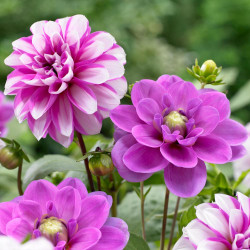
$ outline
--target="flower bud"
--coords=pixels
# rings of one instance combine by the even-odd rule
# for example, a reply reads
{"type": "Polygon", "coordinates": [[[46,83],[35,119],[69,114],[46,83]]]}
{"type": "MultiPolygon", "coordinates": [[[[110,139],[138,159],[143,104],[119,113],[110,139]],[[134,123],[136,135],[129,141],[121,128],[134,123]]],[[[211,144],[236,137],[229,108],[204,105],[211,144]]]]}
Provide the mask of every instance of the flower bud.
{"type": "Polygon", "coordinates": [[[212,60],[208,60],[204,62],[201,67],[201,71],[204,77],[206,77],[210,75],[213,75],[214,72],[217,67],[216,63],[212,60]]]}
{"type": "Polygon", "coordinates": [[[89,161],[89,165],[91,173],[96,176],[104,176],[110,174],[114,169],[113,163],[110,156],[106,154],[95,154],[89,161]]]}
{"type": "Polygon", "coordinates": [[[22,161],[22,158],[14,148],[10,146],[6,146],[0,149],[0,164],[4,167],[8,169],[14,169],[21,165],[22,161]]]}
{"type": "Polygon", "coordinates": [[[183,115],[178,112],[178,111],[171,111],[168,115],[164,117],[164,124],[167,125],[171,132],[174,132],[175,130],[179,130],[181,135],[184,135],[186,132],[186,126],[187,118],[183,115]]]}

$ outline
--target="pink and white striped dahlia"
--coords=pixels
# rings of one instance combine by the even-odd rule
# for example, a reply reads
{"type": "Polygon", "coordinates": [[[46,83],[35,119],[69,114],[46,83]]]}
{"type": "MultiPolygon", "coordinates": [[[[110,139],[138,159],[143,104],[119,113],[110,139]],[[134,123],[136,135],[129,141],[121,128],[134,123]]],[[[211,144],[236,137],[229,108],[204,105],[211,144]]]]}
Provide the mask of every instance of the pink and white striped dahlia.
{"type": "Polygon", "coordinates": [[[7,134],[7,129],[6,124],[12,119],[14,114],[13,109],[13,102],[9,101],[5,101],[5,99],[4,95],[0,90],[0,136],[3,137],[7,134]]]}
{"type": "Polygon", "coordinates": [[[109,111],[118,106],[127,89],[127,84],[124,76],[125,52],[116,42],[113,36],[108,33],[101,31],[92,33],[87,18],[81,14],[52,21],[42,21],[34,23],[31,27],[32,36],[21,38],[13,42],[14,52],[5,59],[5,64],[15,69],[8,77],[5,87],[5,94],[16,95],[14,105],[15,113],[20,123],[27,118],[29,127],[38,140],[45,137],[48,133],[52,138],[66,147],[73,141],[74,129],[83,134],[99,134],[102,124],[102,120],[109,115],[109,111]]]}
{"type": "Polygon", "coordinates": [[[197,218],[189,223],[183,230],[183,235],[176,244],[172,250],[191,250],[195,249],[202,250],[231,250],[250,249],[250,199],[241,193],[237,193],[237,199],[227,195],[221,194],[215,194],[215,203],[205,203],[196,207],[196,214],[197,218]]]}

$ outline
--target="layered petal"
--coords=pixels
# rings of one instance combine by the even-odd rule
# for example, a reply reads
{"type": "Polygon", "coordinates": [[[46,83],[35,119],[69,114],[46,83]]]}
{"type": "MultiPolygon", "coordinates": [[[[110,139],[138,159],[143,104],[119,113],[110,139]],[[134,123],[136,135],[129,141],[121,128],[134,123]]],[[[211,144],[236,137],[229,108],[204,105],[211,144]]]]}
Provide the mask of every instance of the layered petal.
{"type": "Polygon", "coordinates": [[[206,168],[205,163],[199,160],[196,166],[192,168],[187,168],[177,167],[170,163],[167,166],[164,170],[164,174],[165,182],[169,190],[176,195],[180,197],[184,197],[184,198],[196,196],[203,188],[205,186],[207,174],[206,172],[206,168]]]}
{"type": "Polygon", "coordinates": [[[142,181],[150,177],[151,175],[150,173],[144,174],[146,173],[139,173],[132,171],[129,169],[127,167],[124,163],[123,158],[124,155],[130,147],[136,143],[136,141],[132,135],[131,134],[127,134],[120,138],[115,144],[112,150],[111,154],[114,165],[117,168],[118,172],[121,176],[122,177],[131,182],[135,182],[142,181]]]}

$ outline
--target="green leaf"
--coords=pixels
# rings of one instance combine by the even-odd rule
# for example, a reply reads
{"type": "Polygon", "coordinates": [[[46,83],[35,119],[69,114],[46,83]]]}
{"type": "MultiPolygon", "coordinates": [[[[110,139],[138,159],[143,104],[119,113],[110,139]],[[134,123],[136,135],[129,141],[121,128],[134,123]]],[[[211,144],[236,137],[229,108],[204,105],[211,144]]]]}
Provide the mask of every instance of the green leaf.
{"type": "Polygon", "coordinates": [[[215,183],[216,185],[216,187],[222,188],[226,188],[225,189],[230,187],[229,181],[228,180],[225,175],[221,172],[217,175],[215,183]]]}
{"type": "Polygon", "coordinates": [[[143,238],[133,233],[130,233],[130,236],[129,241],[127,245],[124,249],[125,250],[148,250],[150,249],[148,245],[144,240],[143,238]]]}
{"type": "Polygon", "coordinates": [[[139,198],[141,199],[140,194],[140,190],[137,188],[139,187],[133,186],[133,188],[139,198]]]}
{"type": "Polygon", "coordinates": [[[249,81],[242,87],[241,87],[239,91],[232,97],[230,101],[231,105],[231,110],[234,111],[235,111],[249,104],[250,102],[249,94],[250,92],[250,81],[249,81]]]}
{"type": "Polygon", "coordinates": [[[250,169],[249,169],[245,171],[241,173],[241,174],[235,183],[234,182],[233,189],[235,189],[241,184],[244,179],[248,174],[249,172],[250,174],[250,169]]]}
{"type": "Polygon", "coordinates": [[[144,193],[144,198],[145,200],[152,187],[151,185],[147,190],[145,194],[144,193]]]}
{"type": "Polygon", "coordinates": [[[56,171],[61,172],[70,171],[83,171],[84,167],[83,163],[79,163],[72,159],[68,157],[60,155],[45,155],[45,156],[36,161],[33,162],[30,166],[26,172],[23,180],[24,186],[25,187],[32,181],[37,179],[41,179],[45,177],[51,173],[56,171]]]}
{"type": "MultiPolygon", "coordinates": [[[[146,198],[145,203],[145,219],[146,237],[148,241],[158,241],[161,233],[162,225],[162,220],[158,215],[163,213],[164,201],[166,186],[164,185],[154,185],[151,189],[146,198]]],[[[138,234],[141,234],[141,229],[140,200],[135,192],[131,192],[126,195],[122,201],[118,206],[118,217],[122,219],[127,222],[130,232],[138,234]]],[[[173,213],[175,206],[177,197],[171,194],[170,193],[168,213],[173,213]]],[[[172,224],[172,220],[168,219],[167,223],[167,227],[170,229],[172,224]]],[[[169,232],[170,230],[166,230],[166,238],[169,237],[169,232]]],[[[146,191],[147,186],[145,186],[146,191]]]]}

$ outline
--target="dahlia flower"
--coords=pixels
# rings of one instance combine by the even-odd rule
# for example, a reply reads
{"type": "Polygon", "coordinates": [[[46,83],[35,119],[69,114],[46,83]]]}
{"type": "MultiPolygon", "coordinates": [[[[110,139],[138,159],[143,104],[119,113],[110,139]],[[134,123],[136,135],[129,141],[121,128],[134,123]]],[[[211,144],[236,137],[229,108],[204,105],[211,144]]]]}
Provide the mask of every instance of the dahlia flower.
{"type": "Polygon", "coordinates": [[[142,181],[148,178],[155,172],[164,169],[165,181],[167,186],[171,192],[180,197],[188,197],[197,195],[205,185],[206,179],[206,167],[204,161],[211,163],[222,164],[233,160],[241,156],[245,149],[241,144],[247,137],[246,129],[239,123],[230,119],[230,104],[225,94],[209,89],[197,90],[191,82],[187,82],[176,76],[163,75],[156,82],[151,80],[142,80],[136,83],[132,90],[131,97],[133,105],[120,105],[111,112],[111,119],[119,130],[116,134],[116,143],[112,151],[112,156],[114,163],[122,177],[129,181],[134,182],[142,181]]]}
{"type": "Polygon", "coordinates": [[[88,194],[85,186],[79,179],[67,178],[57,186],[45,180],[40,180],[31,182],[25,191],[24,195],[12,201],[0,203],[0,233],[4,235],[12,237],[21,242],[29,235],[34,239],[41,237],[47,238],[53,245],[55,250],[82,250],[87,249],[91,250],[106,249],[119,250],[124,248],[127,243],[129,236],[127,225],[124,221],[118,218],[109,217],[110,208],[112,203],[112,197],[103,192],[93,192],[88,194]]]}
{"type": "Polygon", "coordinates": [[[11,120],[14,114],[13,107],[13,103],[10,101],[5,101],[4,95],[0,90],[0,136],[3,137],[7,134],[7,130],[6,126],[7,122],[11,120]]]}
{"type": "Polygon", "coordinates": [[[231,250],[250,249],[250,199],[241,193],[237,193],[238,199],[222,194],[215,194],[215,203],[206,203],[196,206],[196,214],[197,218],[189,223],[183,230],[183,236],[178,241],[172,250],[192,250],[196,249],[201,250],[231,250]]]}
{"type": "MultiPolygon", "coordinates": [[[[234,174],[236,179],[238,179],[242,172],[246,171],[250,169],[250,124],[249,122],[246,126],[246,127],[248,134],[248,138],[244,144],[242,144],[246,147],[247,151],[247,154],[243,157],[233,162],[234,174]]],[[[248,174],[243,181],[243,183],[246,187],[250,188],[250,174],[248,174]]]]}
{"type": "Polygon", "coordinates": [[[116,44],[114,37],[108,33],[101,31],[92,33],[87,19],[83,14],[51,21],[42,21],[34,23],[31,27],[32,36],[20,38],[12,43],[14,52],[5,59],[5,64],[15,69],[8,77],[5,87],[5,94],[16,95],[14,104],[15,114],[20,123],[27,118],[29,127],[38,140],[49,134],[55,140],[66,147],[73,141],[74,130],[87,135],[99,133],[102,125],[102,119],[107,117],[112,109],[118,106],[127,89],[126,80],[123,76],[124,72],[125,56],[124,50],[116,44]]]}
{"type": "Polygon", "coordinates": [[[5,236],[0,236],[0,242],[1,250],[32,250],[36,249],[37,250],[53,250],[54,248],[52,244],[47,240],[45,238],[41,238],[29,241],[27,243],[23,244],[21,244],[13,238],[5,236]]]}

